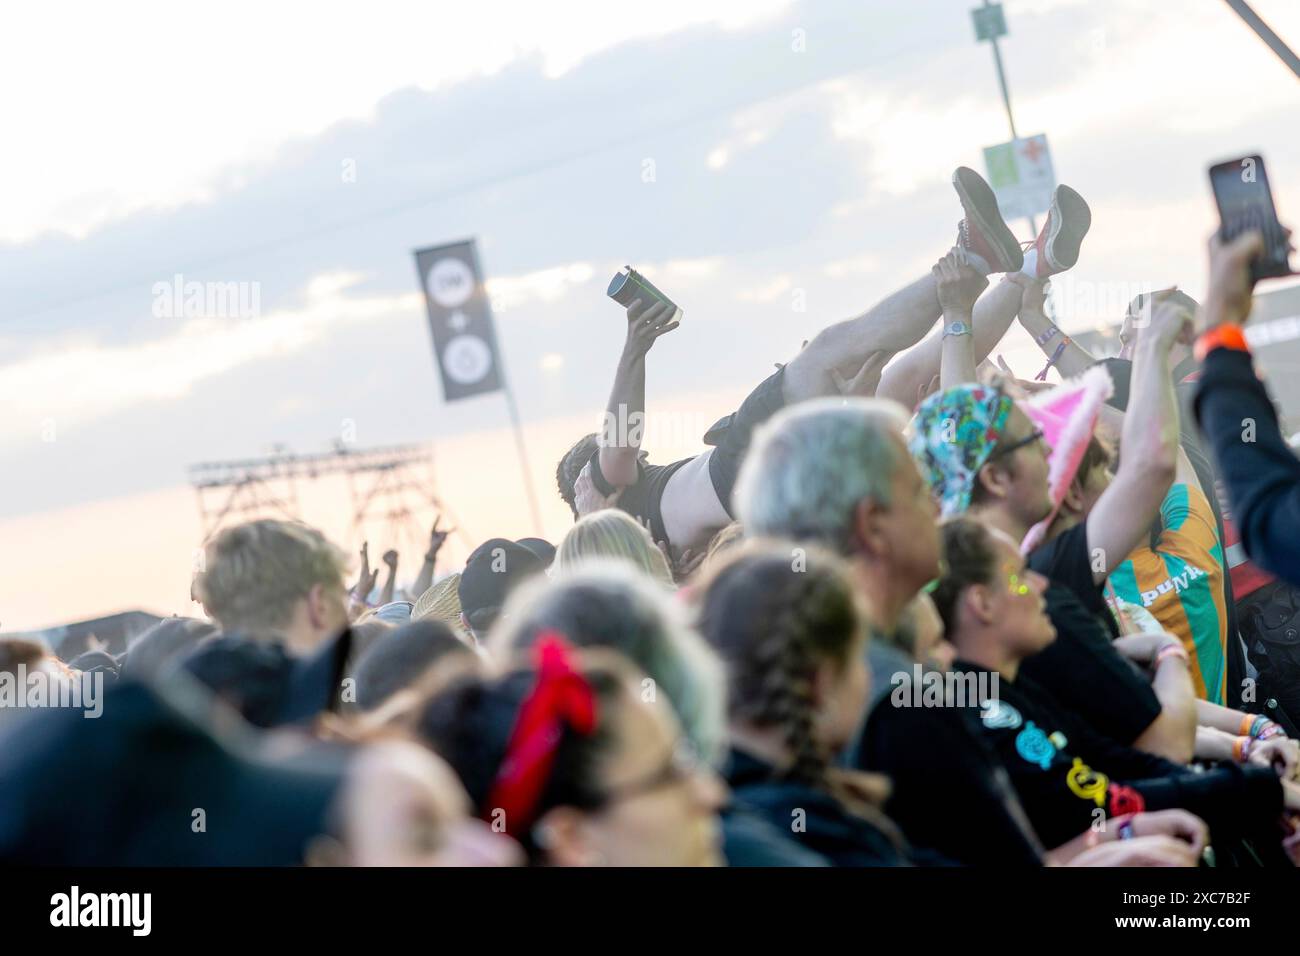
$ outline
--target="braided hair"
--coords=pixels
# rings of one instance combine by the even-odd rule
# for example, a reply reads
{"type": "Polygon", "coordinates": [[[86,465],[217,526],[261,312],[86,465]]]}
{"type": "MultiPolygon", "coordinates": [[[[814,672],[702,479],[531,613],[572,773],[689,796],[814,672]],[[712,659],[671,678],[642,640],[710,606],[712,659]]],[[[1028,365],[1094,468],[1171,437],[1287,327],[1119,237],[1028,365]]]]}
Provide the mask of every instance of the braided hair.
{"type": "Polygon", "coordinates": [[[726,662],[729,679],[729,717],[763,727],[780,728],[794,763],[785,774],[801,783],[825,785],[831,756],[815,734],[817,707],[813,686],[818,668],[827,661],[846,667],[862,625],[851,583],[836,558],[816,548],[758,547],[746,545],[738,549],[702,583],[699,621],[701,632],[726,662]]]}
{"type": "Polygon", "coordinates": [[[849,667],[865,620],[857,602],[854,586],[841,559],[817,546],[748,542],[729,553],[725,560],[709,571],[699,587],[699,629],[727,665],[729,718],[762,727],[781,728],[792,765],[777,772],[784,778],[828,792],[848,812],[869,823],[901,850],[907,845],[902,833],[879,809],[889,793],[889,782],[883,776],[832,766],[832,753],[816,735],[817,705],[814,688],[817,669],[828,661],[837,667],[849,667]]]}

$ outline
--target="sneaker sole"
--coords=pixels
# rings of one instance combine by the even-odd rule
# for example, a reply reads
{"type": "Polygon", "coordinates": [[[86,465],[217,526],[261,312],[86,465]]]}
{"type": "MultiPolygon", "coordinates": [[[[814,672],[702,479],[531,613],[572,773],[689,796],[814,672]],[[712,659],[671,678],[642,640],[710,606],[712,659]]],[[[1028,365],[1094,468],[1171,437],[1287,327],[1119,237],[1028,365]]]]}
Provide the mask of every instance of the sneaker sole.
{"type": "Polygon", "coordinates": [[[1050,215],[1052,223],[1044,248],[1044,254],[1049,265],[1056,271],[1068,269],[1076,265],[1083,239],[1090,228],[1091,218],[1090,208],[1080,194],[1069,186],[1059,185],[1054,192],[1050,215]]]}
{"type": "Polygon", "coordinates": [[[1002,260],[996,263],[989,263],[1000,272],[1015,272],[1023,266],[1023,252],[1019,243],[1001,216],[993,190],[978,173],[967,167],[958,167],[953,174],[952,182],[966,213],[985,237],[1002,255],[1002,260]]]}

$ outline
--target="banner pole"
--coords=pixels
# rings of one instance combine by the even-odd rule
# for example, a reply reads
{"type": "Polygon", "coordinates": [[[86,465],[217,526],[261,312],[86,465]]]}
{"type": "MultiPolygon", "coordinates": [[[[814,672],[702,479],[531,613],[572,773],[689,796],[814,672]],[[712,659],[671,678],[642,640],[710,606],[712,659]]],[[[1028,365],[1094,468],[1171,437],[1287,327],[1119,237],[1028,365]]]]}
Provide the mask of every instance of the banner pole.
{"type": "Polygon", "coordinates": [[[545,538],[540,513],[531,477],[531,473],[522,428],[512,387],[504,366],[503,356],[499,356],[498,360],[508,412],[514,433],[522,478],[536,535],[545,538]]]}

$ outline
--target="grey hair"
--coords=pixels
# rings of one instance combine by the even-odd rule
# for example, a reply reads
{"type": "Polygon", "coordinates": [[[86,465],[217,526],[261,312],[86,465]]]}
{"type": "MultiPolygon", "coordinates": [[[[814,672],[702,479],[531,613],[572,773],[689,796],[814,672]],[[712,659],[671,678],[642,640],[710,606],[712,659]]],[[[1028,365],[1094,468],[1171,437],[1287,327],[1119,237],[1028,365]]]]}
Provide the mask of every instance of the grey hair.
{"type": "Polygon", "coordinates": [[[488,648],[494,661],[510,660],[548,630],[556,630],[577,647],[607,647],[629,658],[653,683],[644,689],[667,698],[685,734],[703,758],[716,762],[722,755],[726,707],[726,674],[715,653],[690,625],[684,609],[655,580],[620,561],[590,559],[558,580],[534,579],[520,586],[508,599],[501,620],[488,638],[488,648]]]}
{"type": "Polygon", "coordinates": [[[893,479],[906,452],[902,437],[908,415],[901,405],[886,399],[826,399],[806,401],[781,412],[760,428],[741,468],[734,494],[738,515],[749,534],[816,542],[844,556],[854,551],[854,510],[861,500],[870,499],[886,507],[891,504],[893,479]]]}

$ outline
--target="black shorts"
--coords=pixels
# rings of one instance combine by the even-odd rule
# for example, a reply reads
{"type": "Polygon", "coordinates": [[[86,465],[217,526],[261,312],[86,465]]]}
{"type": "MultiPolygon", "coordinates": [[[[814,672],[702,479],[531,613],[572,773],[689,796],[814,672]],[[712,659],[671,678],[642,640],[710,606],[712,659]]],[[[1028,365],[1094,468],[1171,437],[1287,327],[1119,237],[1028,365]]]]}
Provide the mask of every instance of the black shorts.
{"type": "Polygon", "coordinates": [[[715,445],[709,463],[710,476],[719,500],[729,515],[734,517],[731,499],[741,464],[749,448],[755,428],[784,408],[783,382],[784,372],[783,366],[758,385],[730,418],[725,427],[716,426],[710,430],[710,438],[718,437],[709,443],[715,445]]]}

